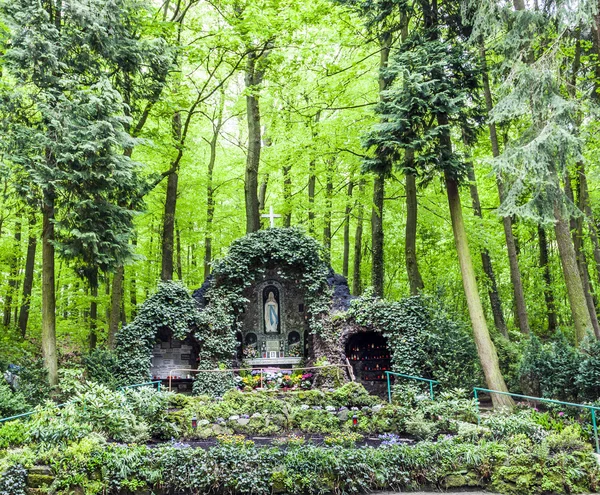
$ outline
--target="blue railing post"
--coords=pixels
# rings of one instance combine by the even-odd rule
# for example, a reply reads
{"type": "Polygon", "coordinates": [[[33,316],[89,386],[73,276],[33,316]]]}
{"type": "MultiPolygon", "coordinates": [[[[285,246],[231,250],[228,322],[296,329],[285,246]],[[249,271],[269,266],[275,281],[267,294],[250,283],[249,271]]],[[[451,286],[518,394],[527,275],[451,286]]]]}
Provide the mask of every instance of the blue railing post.
{"type": "Polygon", "coordinates": [[[593,427],[594,434],[596,447],[596,451],[599,455],[600,453],[600,445],[598,435],[597,419],[596,414],[596,409],[592,407],[591,411],[593,427]]]}
{"type": "Polygon", "coordinates": [[[391,403],[391,394],[390,379],[390,375],[398,376],[407,379],[415,380],[423,382],[427,382],[429,385],[430,396],[431,400],[434,400],[434,396],[433,387],[434,384],[439,384],[439,382],[435,380],[419,377],[412,376],[394,372],[386,371],[387,382],[388,386],[388,399],[391,403]]]}
{"type": "Polygon", "coordinates": [[[474,397],[476,402],[477,410],[477,424],[480,425],[480,408],[478,395],[478,391],[476,387],[475,387],[473,391],[474,393],[474,397]]]}

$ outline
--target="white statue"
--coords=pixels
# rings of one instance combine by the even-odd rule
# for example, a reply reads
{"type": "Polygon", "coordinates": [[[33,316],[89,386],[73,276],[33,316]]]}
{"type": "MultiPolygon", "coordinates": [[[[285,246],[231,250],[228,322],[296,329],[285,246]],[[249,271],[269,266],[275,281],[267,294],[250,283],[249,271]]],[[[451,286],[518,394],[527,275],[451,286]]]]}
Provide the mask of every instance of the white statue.
{"type": "Polygon", "coordinates": [[[278,304],[275,299],[273,292],[269,292],[267,300],[265,304],[264,311],[265,329],[266,333],[278,333],[279,314],[278,309],[278,304]]]}

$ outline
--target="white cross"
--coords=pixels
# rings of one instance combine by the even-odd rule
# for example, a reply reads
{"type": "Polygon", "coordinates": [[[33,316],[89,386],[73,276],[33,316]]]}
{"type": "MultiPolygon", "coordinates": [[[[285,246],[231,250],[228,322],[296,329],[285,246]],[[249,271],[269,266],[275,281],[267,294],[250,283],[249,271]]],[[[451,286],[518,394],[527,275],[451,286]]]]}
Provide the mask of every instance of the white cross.
{"type": "Polygon", "coordinates": [[[274,214],[272,205],[271,207],[270,205],[270,213],[261,215],[261,217],[270,219],[270,228],[274,228],[275,226],[274,222],[275,218],[281,218],[282,215],[278,214],[274,214]]]}

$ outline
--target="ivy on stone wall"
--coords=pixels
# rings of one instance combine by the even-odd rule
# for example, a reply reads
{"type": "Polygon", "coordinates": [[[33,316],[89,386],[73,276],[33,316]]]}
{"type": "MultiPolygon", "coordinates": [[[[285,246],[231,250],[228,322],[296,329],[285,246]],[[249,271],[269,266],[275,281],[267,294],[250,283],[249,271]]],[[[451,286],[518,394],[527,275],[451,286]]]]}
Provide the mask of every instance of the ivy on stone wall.
{"type": "Polygon", "coordinates": [[[197,334],[199,328],[200,314],[196,303],[191,297],[186,288],[179,283],[168,281],[159,283],[157,292],[147,299],[142,305],[134,321],[125,327],[117,334],[116,349],[119,362],[119,374],[123,383],[128,384],[146,382],[150,377],[150,371],[153,348],[160,331],[167,329],[172,332],[173,337],[183,340],[192,332],[196,332],[196,338],[202,342],[202,336],[197,334]]]}
{"type": "Polygon", "coordinates": [[[393,371],[400,373],[433,378],[448,386],[463,387],[470,387],[480,383],[481,377],[475,346],[468,326],[456,315],[452,314],[431,296],[415,296],[396,301],[389,301],[368,296],[354,300],[350,308],[345,315],[347,323],[382,333],[386,339],[391,353],[393,371]]]}
{"type": "MultiPolygon", "coordinates": [[[[210,285],[202,294],[206,303],[199,317],[199,327],[206,340],[200,351],[200,361],[204,369],[214,369],[220,365],[230,365],[237,347],[236,333],[241,330],[240,316],[248,302],[243,294],[246,289],[262,279],[269,269],[275,269],[282,279],[298,280],[298,285],[305,291],[305,304],[312,333],[319,333],[323,327],[323,320],[329,312],[331,305],[331,290],[327,282],[329,271],[324,248],[298,228],[272,228],[255,232],[237,240],[231,245],[227,256],[215,264],[210,285]]],[[[231,377],[220,373],[198,373],[194,386],[194,392],[221,396],[226,386],[234,386],[231,377]]]]}

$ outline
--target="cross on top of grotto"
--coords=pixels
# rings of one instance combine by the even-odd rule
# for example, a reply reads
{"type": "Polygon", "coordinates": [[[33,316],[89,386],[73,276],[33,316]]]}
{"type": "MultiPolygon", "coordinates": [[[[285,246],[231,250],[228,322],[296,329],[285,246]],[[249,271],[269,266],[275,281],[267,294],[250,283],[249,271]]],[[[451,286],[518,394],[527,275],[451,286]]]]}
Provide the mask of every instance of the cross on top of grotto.
{"type": "Polygon", "coordinates": [[[282,215],[274,213],[273,206],[270,206],[270,210],[269,214],[264,214],[260,216],[263,218],[269,218],[270,222],[270,228],[274,228],[275,227],[275,223],[274,222],[275,218],[280,218],[283,216],[282,215]]]}

